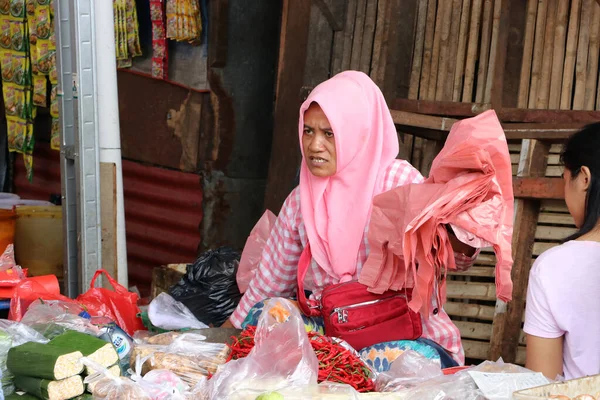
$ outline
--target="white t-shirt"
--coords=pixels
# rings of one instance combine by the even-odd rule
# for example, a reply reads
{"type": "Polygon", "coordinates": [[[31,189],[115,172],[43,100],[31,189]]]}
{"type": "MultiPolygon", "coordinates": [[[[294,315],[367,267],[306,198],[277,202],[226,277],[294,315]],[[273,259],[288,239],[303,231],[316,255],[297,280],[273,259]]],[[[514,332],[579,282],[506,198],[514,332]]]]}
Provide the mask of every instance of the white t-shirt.
{"type": "Polygon", "coordinates": [[[564,335],[563,364],[565,379],[571,379],[600,373],[600,243],[589,241],[571,241],[547,251],[538,257],[530,273],[524,331],[528,334],[544,338],[557,338],[564,335]]]}

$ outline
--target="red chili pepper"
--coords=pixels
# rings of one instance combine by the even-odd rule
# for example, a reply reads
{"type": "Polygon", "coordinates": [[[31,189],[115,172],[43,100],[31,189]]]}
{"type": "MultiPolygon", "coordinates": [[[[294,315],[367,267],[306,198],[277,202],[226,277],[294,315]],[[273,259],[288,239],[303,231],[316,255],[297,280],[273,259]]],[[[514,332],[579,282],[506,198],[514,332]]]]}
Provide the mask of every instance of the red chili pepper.
{"type": "MultiPolygon", "coordinates": [[[[310,341],[316,356],[319,363],[318,382],[326,381],[347,384],[351,386],[360,392],[374,391],[374,382],[370,377],[370,373],[361,359],[342,346],[334,342],[330,339],[322,335],[315,333],[309,333],[310,341]]],[[[249,326],[237,338],[232,336],[231,352],[227,361],[246,357],[255,345],[254,336],[257,328],[253,326],[249,326]]]]}

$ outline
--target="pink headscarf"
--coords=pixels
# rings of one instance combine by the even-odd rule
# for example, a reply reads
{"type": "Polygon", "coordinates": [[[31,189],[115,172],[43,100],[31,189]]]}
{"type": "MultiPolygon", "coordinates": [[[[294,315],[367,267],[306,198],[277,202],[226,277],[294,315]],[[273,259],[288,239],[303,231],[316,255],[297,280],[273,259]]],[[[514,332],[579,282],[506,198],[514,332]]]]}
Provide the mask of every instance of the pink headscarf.
{"type": "Polygon", "coordinates": [[[342,282],[351,280],[356,271],[358,253],[371,212],[373,197],[383,192],[385,172],[398,155],[399,149],[397,134],[392,118],[382,93],[374,82],[365,73],[347,70],[316,86],[300,109],[299,130],[301,149],[304,126],[304,113],[314,101],[320,106],[330,122],[335,137],[337,168],[336,174],[330,177],[322,178],[312,175],[303,157],[300,179],[301,211],[314,259],[328,274],[342,282]]]}

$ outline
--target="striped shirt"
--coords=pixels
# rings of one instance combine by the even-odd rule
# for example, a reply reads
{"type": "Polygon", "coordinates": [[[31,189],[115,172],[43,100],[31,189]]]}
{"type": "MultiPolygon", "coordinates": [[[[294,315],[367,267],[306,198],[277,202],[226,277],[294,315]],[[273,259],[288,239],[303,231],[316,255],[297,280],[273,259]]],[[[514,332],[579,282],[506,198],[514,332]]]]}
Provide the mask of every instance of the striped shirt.
{"type": "MultiPolygon", "coordinates": [[[[258,269],[247,290],[231,318],[233,325],[239,328],[253,305],[267,298],[278,297],[288,298],[295,295],[297,287],[297,269],[300,256],[308,240],[300,209],[300,191],[297,186],[287,198],[275,223],[262,254],[258,269]]],[[[464,353],[461,342],[460,332],[444,310],[440,307],[435,315],[430,315],[429,319],[423,319],[423,338],[431,339],[447,350],[454,359],[462,365],[464,361],[464,353]]],[[[425,179],[414,167],[404,160],[396,160],[386,172],[384,187],[385,192],[400,186],[413,183],[422,183],[425,179]]],[[[324,288],[337,282],[313,260],[305,281],[305,288],[318,297],[324,288]]],[[[369,253],[369,245],[367,237],[368,225],[366,225],[364,238],[357,255],[357,270],[355,278],[359,275],[363,265],[366,261],[369,253]]],[[[477,255],[470,257],[455,252],[456,265],[459,270],[466,270],[472,266],[477,255]]]]}

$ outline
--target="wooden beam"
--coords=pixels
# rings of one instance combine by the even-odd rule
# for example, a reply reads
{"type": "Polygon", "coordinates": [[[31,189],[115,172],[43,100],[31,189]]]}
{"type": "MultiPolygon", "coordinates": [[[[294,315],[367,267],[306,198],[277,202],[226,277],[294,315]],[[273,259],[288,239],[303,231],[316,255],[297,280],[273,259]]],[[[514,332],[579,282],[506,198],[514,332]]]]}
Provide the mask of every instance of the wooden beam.
{"type": "Polygon", "coordinates": [[[304,72],[307,53],[308,32],[311,12],[311,1],[283,0],[279,56],[277,76],[273,137],[269,170],[265,199],[265,207],[277,213],[293,186],[300,160],[300,155],[298,139],[298,110],[301,104],[301,89],[303,85],[304,72]]]}
{"type": "MultiPolygon", "coordinates": [[[[559,123],[563,124],[572,123],[576,123],[587,124],[596,122],[600,120],[600,111],[570,110],[543,110],[511,108],[501,108],[496,110],[497,115],[502,122],[545,123],[559,123]]],[[[391,103],[391,109],[408,112],[422,114],[455,117],[472,117],[492,108],[492,104],[480,103],[463,103],[443,101],[434,101],[403,99],[394,99],[391,103]]]]}
{"type": "MultiPolygon", "coordinates": [[[[436,140],[444,140],[453,125],[458,119],[435,116],[403,111],[390,110],[394,122],[398,127],[399,131],[416,135],[424,138],[436,140]]],[[[569,123],[565,124],[547,123],[501,123],[505,133],[507,140],[526,139],[547,140],[557,142],[562,141],[585,126],[581,123],[569,123]]]]}
{"type": "Polygon", "coordinates": [[[394,123],[398,125],[406,125],[416,127],[425,128],[443,131],[449,131],[452,125],[459,120],[450,118],[433,116],[394,110],[390,110],[394,123]]]}
{"type": "MultiPolygon", "coordinates": [[[[512,270],[513,290],[512,301],[507,304],[498,299],[496,307],[496,313],[493,323],[493,330],[488,359],[495,360],[502,356],[505,362],[514,363],[517,358],[517,354],[529,274],[532,265],[533,247],[535,240],[535,234],[541,205],[539,200],[522,199],[515,202],[515,211],[512,247],[512,253],[514,262],[512,270]]],[[[519,177],[541,178],[545,176],[550,145],[542,141],[526,140],[522,145],[519,177]]]]}
{"type": "Polygon", "coordinates": [[[513,191],[515,199],[545,199],[560,200],[564,199],[564,181],[560,178],[543,178],[515,177],[513,180],[513,191]]]}
{"type": "Polygon", "coordinates": [[[446,101],[412,100],[410,99],[394,99],[391,108],[395,110],[422,114],[435,115],[440,115],[452,117],[471,117],[476,115],[491,108],[491,104],[466,103],[446,101]]]}
{"type": "MultiPolygon", "coordinates": [[[[118,277],[117,246],[117,213],[116,174],[116,164],[112,163],[100,163],[100,197],[101,219],[101,250],[102,268],[106,270],[112,277],[118,277]]],[[[107,288],[111,288],[110,282],[103,279],[103,287],[107,288]]]]}
{"type": "Polygon", "coordinates": [[[502,125],[507,139],[525,139],[548,140],[558,142],[563,141],[582,128],[585,124],[577,123],[560,124],[544,123],[503,123],[502,125]]]}

